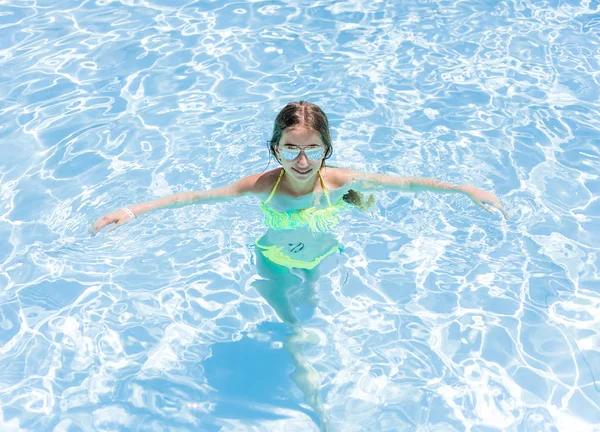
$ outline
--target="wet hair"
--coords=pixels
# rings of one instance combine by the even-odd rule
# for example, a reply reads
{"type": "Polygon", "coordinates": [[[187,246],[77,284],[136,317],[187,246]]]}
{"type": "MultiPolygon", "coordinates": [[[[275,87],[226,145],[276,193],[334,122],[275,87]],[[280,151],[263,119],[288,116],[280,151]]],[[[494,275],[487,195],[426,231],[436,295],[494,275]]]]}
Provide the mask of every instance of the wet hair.
{"type": "Polygon", "coordinates": [[[350,189],[347,193],[343,195],[343,200],[348,203],[354,205],[364,212],[369,210],[375,203],[375,198],[371,193],[366,200],[363,194],[352,189],[350,189]]]}
{"type": "Polygon", "coordinates": [[[315,131],[320,135],[321,139],[325,146],[325,151],[324,160],[328,159],[331,155],[333,151],[328,119],[325,113],[317,105],[303,101],[298,102],[290,102],[280,111],[275,120],[274,124],[272,137],[269,142],[270,153],[277,159],[275,149],[285,131],[297,128],[302,128],[315,131]]]}
{"type": "MultiPolygon", "coordinates": [[[[280,111],[275,120],[272,137],[269,142],[270,153],[278,160],[275,149],[285,131],[297,128],[303,128],[317,132],[325,146],[325,153],[323,162],[330,157],[333,151],[328,119],[326,115],[321,108],[314,104],[303,101],[297,102],[290,102],[280,111]]],[[[375,202],[375,197],[371,194],[366,200],[361,192],[358,192],[351,189],[343,197],[344,201],[354,205],[363,211],[367,211],[375,202]]]]}

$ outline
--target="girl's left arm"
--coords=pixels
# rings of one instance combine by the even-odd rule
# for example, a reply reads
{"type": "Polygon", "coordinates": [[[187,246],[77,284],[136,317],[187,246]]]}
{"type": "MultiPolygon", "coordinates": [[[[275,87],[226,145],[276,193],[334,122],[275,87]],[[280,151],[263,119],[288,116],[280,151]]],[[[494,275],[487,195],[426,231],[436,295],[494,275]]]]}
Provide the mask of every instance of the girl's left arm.
{"type": "Polygon", "coordinates": [[[484,191],[471,185],[457,185],[434,179],[428,178],[395,176],[391,175],[367,173],[359,171],[342,169],[339,173],[346,179],[345,183],[351,188],[360,191],[393,190],[414,192],[425,191],[431,191],[441,193],[461,193],[466,195],[476,204],[489,213],[494,213],[491,207],[498,209],[506,219],[509,216],[497,197],[492,193],[484,191]]]}

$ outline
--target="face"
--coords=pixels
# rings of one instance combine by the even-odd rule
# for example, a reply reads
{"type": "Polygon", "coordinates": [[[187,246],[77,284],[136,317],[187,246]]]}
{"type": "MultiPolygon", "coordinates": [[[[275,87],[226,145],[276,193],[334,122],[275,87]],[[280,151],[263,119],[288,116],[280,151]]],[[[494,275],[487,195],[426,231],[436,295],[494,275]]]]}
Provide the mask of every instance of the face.
{"type": "Polygon", "coordinates": [[[300,129],[292,129],[283,133],[275,152],[287,175],[289,175],[296,181],[303,182],[311,180],[318,172],[322,164],[325,153],[325,146],[321,138],[320,134],[312,130],[300,129]]]}

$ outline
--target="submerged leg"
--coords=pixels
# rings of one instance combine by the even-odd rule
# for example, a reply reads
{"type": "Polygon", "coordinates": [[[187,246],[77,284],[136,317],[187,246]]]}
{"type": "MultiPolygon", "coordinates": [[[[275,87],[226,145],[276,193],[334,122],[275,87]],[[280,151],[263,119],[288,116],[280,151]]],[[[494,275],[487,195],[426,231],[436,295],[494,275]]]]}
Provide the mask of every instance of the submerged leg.
{"type": "Polygon", "coordinates": [[[292,380],[305,396],[305,400],[319,418],[319,426],[321,431],[327,431],[326,413],[322,403],[320,392],[321,388],[321,378],[319,373],[302,353],[304,344],[318,344],[318,337],[303,330],[300,325],[300,321],[294,313],[293,304],[299,302],[305,304],[313,310],[316,306],[316,286],[319,274],[317,270],[294,270],[274,264],[269,261],[258,251],[257,256],[257,269],[259,274],[263,279],[255,281],[253,285],[274,310],[282,321],[290,325],[291,333],[283,342],[283,347],[292,359],[295,369],[291,376],[292,380]]]}
{"type": "Polygon", "coordinates": [[[283,322],[290,324],[296,324],[299,320],[294,313],[288,294],[290,289],[301,284],[302,279],[291,272],[289,268],[277,265],[269,261],[259,252],[256,253],[256,262],[258,273],[262,278],[253,282],[252,285],[269,304],[283,322]]]}
{"type": "Polygon", "coordinates": [[[318,416],[320,429],[323,432],[327,431],[328,425],[327,414],[323,405],[320,392],[322,383],[320,374],[302,353],[302,345],[307,343],[312,344],[318,344],[318,337],[307,332],[298,326],[293,326],[292,333],[282,346],[290,354],[296,370],[291,374],[291,378],[296,385],[304,394],[306,402],[318,416]]]}

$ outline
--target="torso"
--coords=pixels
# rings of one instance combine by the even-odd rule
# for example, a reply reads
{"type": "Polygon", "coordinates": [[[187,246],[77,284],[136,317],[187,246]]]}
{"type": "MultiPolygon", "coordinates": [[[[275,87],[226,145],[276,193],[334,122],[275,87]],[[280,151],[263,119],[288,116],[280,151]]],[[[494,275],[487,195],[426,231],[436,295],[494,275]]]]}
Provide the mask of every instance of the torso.
{"type": "MultiPolygon", "coordinates": [[[[346,186],[336,173],[337,168],[324,168],[321,173],[326,192],[323,189],[320,179],[317,177],[313,192],[305,195],[295,196],[293,192],[289,190],[283,180],[285,173],[277,186],[274,194],[269,198],[278,179],[281,174],[281,169],[276,169],[262,175],[257,184],[260,188],[257,194],[263,202],[261,205],[265,206],[277,213],[293,213],[313,208],[318,212],[325,212],[339,203],[342,197],[348,190],[346,186]],[[330,207],[326,198],[327,193],[329,197],[330,207]]],[[[271,226],[258,242],[263,245],[275,246],[291,258],[299,260],[309,261],[328,253],[335,248],[338,242],[329,229],[317,229],[308,225],[297,224],[289,229],[283,229],[271,226]]]]}

